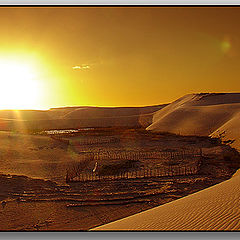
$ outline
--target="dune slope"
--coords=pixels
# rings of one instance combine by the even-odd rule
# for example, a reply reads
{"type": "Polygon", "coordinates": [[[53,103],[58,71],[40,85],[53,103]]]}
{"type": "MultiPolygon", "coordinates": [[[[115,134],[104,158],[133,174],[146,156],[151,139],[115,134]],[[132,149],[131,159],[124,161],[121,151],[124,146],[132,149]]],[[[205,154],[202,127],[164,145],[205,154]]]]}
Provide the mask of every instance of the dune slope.
{"type": "Polygon", "coordinates": [[[202,94],[190,94],[183,97],[154,113],[153,122],[146,130],[170,132],[177,134],[190,135],[203,135],[208,136],[208,135],[216,137],[220,134],[224,132],[225,141],[231,139],[235,142],[233,146],[240,150],[240,142],[239,140],[240,136],[239,127],[237,123],[240,116],[240,93],[206,93],[202,94]]]}
{"type": "Polygon", "coordinates": [[[193,231],[202,230],[240,230],[240,211],[239,207],[240,191],[240,172],[239,171],[230,179],[221,183],[198,192],[166,204],[126,218],[92,229],[93,230],[136,230],[165,230],[170,231],[177,230],[184,231],[195,230],[193,231]]]}

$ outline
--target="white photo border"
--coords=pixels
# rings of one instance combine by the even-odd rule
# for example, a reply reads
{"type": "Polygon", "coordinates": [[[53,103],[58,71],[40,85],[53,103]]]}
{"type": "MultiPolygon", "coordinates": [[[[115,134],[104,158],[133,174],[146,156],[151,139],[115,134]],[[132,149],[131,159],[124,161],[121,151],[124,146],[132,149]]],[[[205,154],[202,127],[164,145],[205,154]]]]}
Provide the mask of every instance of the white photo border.
{"type": "MultiPolygon", "coordinates": [[[[86,240],[84,239],[108,240],[112,239],[116,240],[120,239],[129,240],[133,240],[172,239],[182,240],[193,239],[214,239],[218,240],[233,239],[239,239],[240,233],[238,232],[97,232],[37,232],[0,232],[0,239],[13,239],[24,240],[31,239],[35,240],[40,239],[48,240],[49,239],[75,239],[86,240]]],[[[9,6],[54,6],[100,6],[176,6],[216,6],[236,6],[240,5],[240,0],[165,0],[96,0],[0,0],[0,7],[9,6]]]]}

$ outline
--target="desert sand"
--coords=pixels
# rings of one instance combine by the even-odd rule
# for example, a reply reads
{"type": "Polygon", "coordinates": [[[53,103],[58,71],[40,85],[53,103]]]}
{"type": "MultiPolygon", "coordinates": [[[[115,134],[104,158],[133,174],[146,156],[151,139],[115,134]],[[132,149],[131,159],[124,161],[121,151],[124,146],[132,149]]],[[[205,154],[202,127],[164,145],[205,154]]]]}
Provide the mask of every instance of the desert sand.
{"type": "MultiPolygon", "coordinates": [[[[95,228],[92,230],[165,230],[169,231],[178,230],[182,231],[197,230],[240,230],[240,212],[239,207],[240,191],[240,173],[238,169],[231,179],[201,191],[171,202],[124,219],[95,228]]],[[[156,112],[153,117],[153,123],[146,129],[154,131],[163,131],[186,135],[201,135],[217,137],[222,134],[223,140],[234,140],[231,146],[239,150],[240,148],[239,131],[240,103],[240,94],[233,93],[227,94],[190,94],[183,97],[156,112]]]]}
{"type": "Polygon", "coordinates": [[[240,116],[240,93],[204,93],[202,94],[189,94],[180,98],[167,106],[154,113],[153,117],[153,121],[151,125],[147,127],[147,130],[156,131],[162,131],[171,132],[176,134],[189,135],[197,135],[218,137],[220,133],[224,133],[223,140],[234,140],[232,146],[240,150],[239,136],[240,138],[238,121],[240,116]]]}
{"type": "Polygon", "coordinates": [[[173,230],[187,231],[192,230],[196,231],[201,230],[218,230],[216,231],[225,230],[240,230],[240,211],[239,207],[240,191],[240,172],[239,171],[230,179],[221,183],[198,192],[166,204],[126,218],[92,229],[93,230],[109,231],[110,230],[121,230],[125,231],[142,230],[175,231],[173,230]]]}

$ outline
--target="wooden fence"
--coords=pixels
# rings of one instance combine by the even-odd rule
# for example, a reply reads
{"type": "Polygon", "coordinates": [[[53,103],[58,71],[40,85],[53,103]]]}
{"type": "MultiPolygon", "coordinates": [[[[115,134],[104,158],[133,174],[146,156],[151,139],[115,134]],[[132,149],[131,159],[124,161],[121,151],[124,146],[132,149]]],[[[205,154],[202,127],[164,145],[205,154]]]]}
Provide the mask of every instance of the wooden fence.
{"type": "Polygon", "coordinates": [[[185,175],[196,174],[199,170],[201,164],[202,150],[190,149],[192,150],[172,151],[152,152],[122,151],[107,151],[94,153],[90,153],[84,154],[80,157],[79,162],[74,164],[68,168],[66,175],[66,182],[79,182],[104,180],[109,179],[109,180],[122,179],[142,178],[147,177],[159,177],[170,176],[185,175]],[[87,167],[88,163],[87,162],[95,161],[96,163],[105,160],[118,160],[139,161],[146,159],[151,159],[156,160],[160,162],[163,160],[173,160],[178,161],[177,165],[171,165],[165,162],[166,167],[157,167],[151,168],[147,167],[133,170],[134,169],[130,169],[122,171],[121,170],[116,174],[103,175],[93,171],[84,172],[84,167],[83,162],[87,167]],[[189,160],[189,163],[184,165],[181,160],[189,160]]]}
{"type": "Polygon", "coordinates": [[[181,176],[197,174],[199,170],[200,164],[195,164],[197,165],[189,166],[168,166],[160,168],[143,168],[135,170],[129,171],[123,171],[113,175],[98,175],[97,173],[91,172],[80,173],[79,175],[72,178],[70,177],[68,173],[67,172],[66,178],[66,182],[82,182],[91,181],[108,180],[129,179],[143,178],[156,177],[177,176],[181,176]]]}
{"type": "Polygon", "coordinates": [[[171,151],[103,151],[86,153],[82,153],[78,156],[79,161],[86,160],[98,161],[105,160],[133,160],[137,161],[145,159],[174,160],[194,159],[198,158],[203,155],[201,149],[197,150],[189,150],[175,151],[177,152],[171,151]]]}
{"type": "Polygon", "coordinates": [[[194,158],[199,157],[201,154],[201,150],[197,151],[189,150],[186,150],[182,151],[175,151],[177,152],[169,151],[161,151],[163,152],[157,151],[106,151],[95,153],[93,155],[94,160],[100,160],[105,159],[105,160],[109,159],[120,160],[124,159],[127,160],[131,160],[152,159],[177,159],[175,160],[194,158]]]}
{"type": "Polygon", "coordinates": [[[123,179],[128,179],[150,177],[159,177],[170,176],[185,175],[196,174],[199,170],[201,163],[202,152],[200,148],[198,151],[194,150],[189,150],[174,152],[135,152],[131,151],[121,152],[107,152],[91,153],[83,155],[81,160],[87,161],[91,161],[95,160],[97,162],[103,160],[124,160],[137,161],[145,159],[153,159],[158,161],[165,160],[173,160],[180,161],[179,165],[168,166],[165,162],[166,166],[164,167],[157,167],[151,168],[147,167],[133,170],[129,169],[124,171],[120,171],[116,174],[108,175],[98,174],[98,172],[89,171],[84,173],[81,163],[74,165],[67,170],[66,178],[66,182],[79,182],[90,181],[123,179]],[[181,164],[181,160],[185,160],[189,160],[189,163],[185,165],[181,164]]]}
{"type": "Polygon", "coordinates": [[[88,147],[88,145],[105,144],[112,143],[116,143],[120,141],[120,139],[114,137],[100,138],[95,137],[95,138],[84,139],[80,139],[74,140],[71,142],[73,145],[85,145],[83,146],[87,145],[88,147]]]}

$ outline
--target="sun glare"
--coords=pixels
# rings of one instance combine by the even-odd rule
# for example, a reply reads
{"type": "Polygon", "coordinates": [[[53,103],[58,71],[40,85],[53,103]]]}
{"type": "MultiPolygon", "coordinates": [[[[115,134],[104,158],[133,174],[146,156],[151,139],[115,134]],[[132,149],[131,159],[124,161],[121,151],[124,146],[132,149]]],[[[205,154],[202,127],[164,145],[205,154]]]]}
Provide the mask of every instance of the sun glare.
{"type": "Polygon", "coordinates": [[[37,73],[35,68],[33,64],[18,61],[0,60],[0,109],[34,109],[39,103],[40,87],[40,83],[37,79],[37,73]]]}

